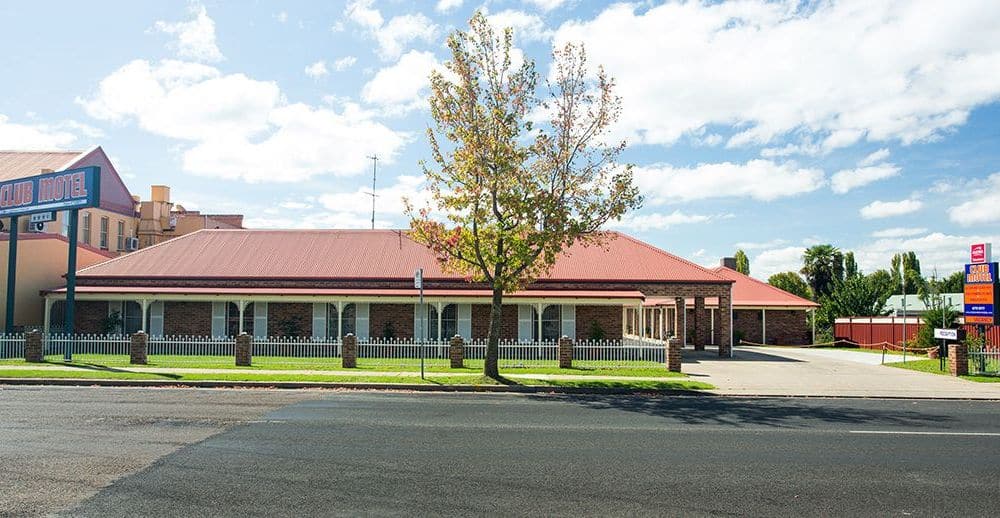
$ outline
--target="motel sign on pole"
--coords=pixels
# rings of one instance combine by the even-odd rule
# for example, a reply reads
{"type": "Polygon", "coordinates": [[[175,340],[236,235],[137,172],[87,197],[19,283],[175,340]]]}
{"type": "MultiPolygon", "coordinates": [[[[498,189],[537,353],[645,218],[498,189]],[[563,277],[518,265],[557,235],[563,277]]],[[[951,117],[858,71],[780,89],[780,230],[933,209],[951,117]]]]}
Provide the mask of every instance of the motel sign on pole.
{"type": "MultiPolygon", "coordinates": [[[[90,166],[8,181],[0,183],[0,217],[11,217],[11,226],[9,244],[6,301],[6,332],[13,332],[17,253],[18,223],[19,216],[27,215],[34,221],[42,221],[52,216],[30,216],[35,214],[65,211],[68,219],[68,237],[67,277],[64,332],[72,334],[74,330],[75,290],[76,280],[75,274],[78,231],[78,212],[79,208],[96,207],[100,202],[100,167],[90,166]]],[[[68,361],[72,358],[71,342],[67,341],[63,357],[68,361]]]]}

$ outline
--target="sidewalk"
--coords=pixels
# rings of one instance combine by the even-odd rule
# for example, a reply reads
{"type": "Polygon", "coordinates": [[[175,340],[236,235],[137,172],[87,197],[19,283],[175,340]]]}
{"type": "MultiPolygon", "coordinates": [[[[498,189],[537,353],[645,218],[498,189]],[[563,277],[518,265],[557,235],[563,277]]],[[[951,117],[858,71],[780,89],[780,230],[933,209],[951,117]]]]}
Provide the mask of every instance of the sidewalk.
{"type": "MultiPolygon", "coordinates": [[[[735,347],[733,359],[720,359],[714,349],[702,352],[684,349],[682,371],[695,380],[710,383],[718,388],[706,392],[723,395],[850,397],[936,398],[943,399],[1000,399],[1000,383],[980,383],[952,377],[901,369],[880,365],[881,355],[873,353],[802,348],[735,347]]],[[[886,361],[902,361],[902,356],[887,356],[886,361]]]]}

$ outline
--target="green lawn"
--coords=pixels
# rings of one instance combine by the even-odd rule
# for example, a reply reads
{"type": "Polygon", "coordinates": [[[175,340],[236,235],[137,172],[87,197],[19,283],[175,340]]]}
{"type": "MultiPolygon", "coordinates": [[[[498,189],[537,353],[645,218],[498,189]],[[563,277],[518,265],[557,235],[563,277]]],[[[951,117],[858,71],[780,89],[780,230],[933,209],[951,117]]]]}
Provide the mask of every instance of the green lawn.
{"type": "MultiPolygon", "coordinates": [[[[419,375],[393,376],[365,375],[362,371],[357,375],[307,375],[297,374],[215,373],[174,374],[170,373],[143,373],[123,371],[112,368],[103,368],[82,366],[77,370],[64,370],[41,367],[37,369],[0,369],[0,378],[51,378],[148,380],[171,381],[228,381],[373,383],[464,385],[475,385],[498,384],[493,380],[480,375],[456,376],[429,376],[422,380],[419,375]]],[[[653,390],[666,389],[701,390],[714,388],[711,384],[683,379],[657,381],[639,380],[544,380],[520,378],[512,381],[517,385],[560,387],[611,388],[653,390]]]]}
{"type": "MultiPolygon", "coordinates": [[[[947,358],[945,360],[944,365],[944,370],[940,370],[940,363],[937,358],[932,360],[923,360],[909,361],[905,363],[901,362],[887,363],[886,365],[893,367],[942,375],[950,375],[947,358]]],[[[979,382],[1000,382],[1000,376],[970,376],[962,376],[963,379],[979,382]]]]}
{"type": "MultiPolygon", "coordinates": [[[[287,370],[342,370],[341,358],[254,357],[252,367],[237,367],[232,356],[175,356],[157,355],[148,357],[147,367],[176,368],[287,370]]],[[[664,365],[652,362],[623,362],[617,366],[607,366],[584,361],[576,362],[573,369],[559,369],[556,362],[541,362],[504,360],[500,362],[502,373],[545,374],[604,375],[642,377],[683,377],[683,374],[669,372],[664,365]]],[[[50,355],[45,357],[46,362],[55,365],[70,365],[84,367],[109,368],[129,367],[129,357],[124,355],[95,355],[79,354],[73,356],[73,361],[69,363],[64,362],[61,355],[50,355]]],[[[357,361],[357,371],[420,372],[419,359],[372,359],[362,358],[357,361]]],[[[426,372],[464,372],[473,375],[483,371],[483,360],[466,360],[464,369],[450,369],[449,361],[444,359],[427,359],[425,365],[426,372]]],[[[24,359],[2,359],[0,363],[0,368],[5,365],[25,365],[24,359]]]]}

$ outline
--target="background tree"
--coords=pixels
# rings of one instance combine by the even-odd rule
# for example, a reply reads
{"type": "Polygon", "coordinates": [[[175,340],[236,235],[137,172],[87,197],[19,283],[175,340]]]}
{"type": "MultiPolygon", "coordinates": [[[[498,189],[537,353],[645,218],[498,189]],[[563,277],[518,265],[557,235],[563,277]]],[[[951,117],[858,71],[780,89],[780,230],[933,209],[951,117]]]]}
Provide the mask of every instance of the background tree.
{"type": "Polygon", "coordinates": [[[860,275],[861,273],[858,268],[855,257],[853,252],[849,251],[844,254],[844,278],[852,278],[860,275]]]}
{"type": "Polygon", "coordinates": [[[865,276],[857,275],[839,282],[831,293],[825,297],[820,311],[823,313],[823,324],[828,326],[832,324],[836,318],[850,316],[881,316],[887,314],[885,305],[890,293],[881,275],[873,275],[865,276]]]}
{"type": "Polygon", "coordinates": [[[964,289],[964,280],[965,276],[963,271],[956,271],[950,275],[935,281],[934,289],[936,289],[938,293],[962,293],[964,289]]]}
{"type": "Polygon", "coordinates": [[[905,290],[907,294],[916,294],[925,288],[925,282],[921,274],[920,263],[914,251],[910,251],[900,254],[895,254],[891,260],[891,268],[890,272],[893,276],[894,288],[893,294],[903,294],[903,280],[905,277],[905,290]]]}
{"type": "Polygon", "coordinates": [[[844,267],[843,254],[835,247],[829,244],[811,246],[805,252],[803,258],[803,267],[800,271],[806,279],[813,293],[814,299],[818,301],[821,297],[829,295],[833,290],[837,282],[842,281],[844,277],[844,267]]]}
{"type": "Polygon", "coordinates": [[[734,255],[736,271],[745,275],[750,275],[750,266],[748,257],[742,249],[738,249],[734,255]]]}
{"type": "Polygon", "coordinates": [[[783,272],[771,275],[768,279],[768,284],[803,298],[808,299],[812,299],[812,294],[809,287],[799,274],[795,272],[790,271],[788,272],[783,272]]]}
{"type": "Polygon", "coordinates": [[[921,326],[916,337],[917,344],[922,347],[930,347],[938,344],[933,335],[933,329],[938,327],[945,328],[952,328],[956,326],[958,315],[956,301],[950,300],[938,288],[942,284],[933,277],[928,282],[928,288],[920,297],[926,308],[922,315],[925,325],[921,326]]]}
{"type": "Polygon", "coordinates": [[[431,195],[429,205],[416,213],[408,203],[413,237],[431,248],[444,268],[488,285],[493,293],[484,374],[499,379],[497,360],[504,293],[521,288],[549,270],[561,252],[576,241],[599,243],[605,235],[597,231],[607,222],[642,204],[633,180],[631,166],[620,166],[616,161],[625,144],[606,145],[608,129],[620,113],[621,100],[613,94],[614,81],[600,68],[591,76],[583,48],[569,43],[553,53],[551,81],[542,95],[536,91],[538,78],[533,60],[526,59],[518,67],[511,64],[512,31],[497,35],[480,11],[471,18],[469,32],[455,31],[447,39],[452,58],[445,65],[451,77],[432,71],[430,105],[434,125],[427,132],[435,167],[422,164],[431,195]],[[531,121],[536,113],[548,117],[547,124],[535,129],[531,121]]]}

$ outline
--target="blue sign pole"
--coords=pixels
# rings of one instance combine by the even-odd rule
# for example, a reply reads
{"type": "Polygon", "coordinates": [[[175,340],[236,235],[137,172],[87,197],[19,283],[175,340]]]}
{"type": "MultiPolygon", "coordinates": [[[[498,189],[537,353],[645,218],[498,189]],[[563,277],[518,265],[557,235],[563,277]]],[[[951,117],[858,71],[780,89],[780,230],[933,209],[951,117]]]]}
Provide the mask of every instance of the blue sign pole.
{"type": "Polygon", "coordinates": [[[5,332],[9,334],[14,332],[15,287],[16,279],[17,248],[18,232],[18,216],[11,216],[10,223],[8,262],[5,315],[5,332]]]}
{"type": "Polygon", "coordinates": [[[67,265],[67,280],[65,310],[65,332],[70,335],[69,339],[65,341],[64,352],[64,361],[68,362],[72,361],[72,356],[73,340],[72,336],[75,332],[75,298],[77,251],[78,231],[78,210],[69,210],[67,216],[69,218],[68,227],[68,233],[69,245],[67,265]]]}

